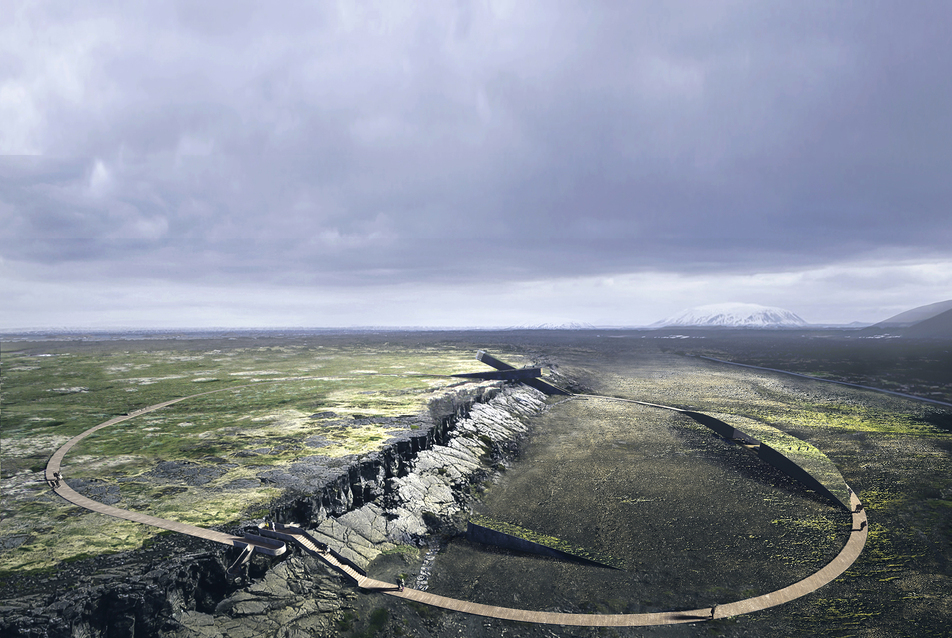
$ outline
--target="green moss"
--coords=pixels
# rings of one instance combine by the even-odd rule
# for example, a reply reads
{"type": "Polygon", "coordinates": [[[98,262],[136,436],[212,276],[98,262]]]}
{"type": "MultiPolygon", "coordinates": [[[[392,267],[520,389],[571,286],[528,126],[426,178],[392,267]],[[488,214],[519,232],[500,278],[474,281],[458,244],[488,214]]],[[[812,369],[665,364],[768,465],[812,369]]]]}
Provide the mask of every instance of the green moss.
{"type": "Polygon", "coordinates": [[[876,410],[861,404],[845,404],[792,401],[790,396],[774,396],[770,392],[766,398],[777,401],[772,401],[744,406],[743,412],[772,425],[830,429],[852,432],[873,432],[883,434],[935,438],[952,438],[952,434],[941,430],[918,414],[876,410]]]}
{"type": "Polygon", "coordinates": [[[750,418],[733,414],[711,413],[711,415],[733,426],[769,446],[802,468],[844,503],[849,503],[848,487],[838,468],[822,451],[806,441],[786,433],[778,428],[750,418]]]}
{"type": "Polygon", "coordinates": [[[343,632],[350,632],[353,630],[355,623],[358,619],[356,613],[350,610],[346,610],[335,619],[338,629],[343,632]]]}
{"type": "Polygon", "coordinates": [[[372,638],[378,634],[385,626],[389,617],[389,611],[385,608],[376,608],[370,615],[368,625],[363,631],[354,634],[355,638],[372,638]]]}
{"type": "Polygon", "coordinates": [[[777,527],[776,544],[780,551],[776,554],[775,559],[789,565],[803,565],[813,570],[825,564],[841,550],[848,528],[840,518],[846,516],[844,512],[836,511],[829,514],[798,518],[783,518],[770,521],[777,527]]]}
{"type": "Polygon", "coordinates": [[[85,346],[64,354],[37,356],[22,352],[4,352],[0,406],[3,416],[0,446],[5,485],[0,511],[0,535],[21,535],[44,529],[57,529],[57,534],[41,534],[34,542],[0,553],[0,569],[36,569],[82,553],[121,551],[138,547],[155,533],[148,528],[113,520],[106,528],[92,521],[92,514],[71,506],[51,495],[41,479],[46,459],[69,438],[108,419],[174,398],[215,391],[133,418],[92,435],[70,451],[63,464],[66,478],[97,478],[120,488],[119,506],[204,526],[237,522],[249,508],[254,513],[278,494],[264,487],[238,492],[216,490],[233,480],[256,476],[262,466],[279,467],[318,453],[327,456],[360,455],[380,448],[389,439],[388,426],[370,424],[353,427],[334,425],[354,415],[390,417],[423,413],[429,399],[452,384],[442,375],[483,369],[470,349],[367,346],[353,343],[343,346],[298,346],[197,351],[161,349],[123,351],[85,346]],[[148,486],[149,479],[135,480],[161,461],[184,460],[210,465],[231,464],[226,474],[211,483],[181,491],[148,486]],[[23,488],[8,489],[6,478],[27,471],[37,476],[17,479],[23,488]],[[303,442],[314,434],[325,438],[331,445],[312,449],[303,442]],[[74,521],[80,521],[78,535],[59,533],[74,521]],[[85,549],[72,544],[71,538],[85,539],[85,549]],[[331,411],[334,417],[313,417],[331,411]]]}

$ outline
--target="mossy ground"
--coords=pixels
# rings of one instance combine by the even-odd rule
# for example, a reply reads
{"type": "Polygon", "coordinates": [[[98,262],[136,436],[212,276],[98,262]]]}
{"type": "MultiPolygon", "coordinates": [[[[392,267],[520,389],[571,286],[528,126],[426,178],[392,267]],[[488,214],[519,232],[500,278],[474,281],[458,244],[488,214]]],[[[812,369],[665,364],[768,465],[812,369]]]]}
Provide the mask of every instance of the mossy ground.
{"type": "MultiPolygon", "coordinates": [[[[480,346],[518,366],[531,360],[555,363],[564,377],[600,393],[691,407],[769,425],[799,438],[829,458],[863,499],[870,515],[869,542],[859,560],[842,576],[818,592],[788,604],[746,616],[693,625],[624,630],[576,629],[522,625],[450,613],[369,594],[358,597],[362,622],[383,605],[390,613],[382,631],[396,635],[657,636],[947,636],[952,614],[952,410],[869,392],[697,360],[697,353],[807,373],[821,371],[833,378],[876,386],[878,366],[888,372],[889,388],[943,393],[952,401],[948,344],[932,344],[874,352],[875,343],[841,345],[797,335],[774,334],[742,337],[700,335],[674,341],[652,332],[537,332],[400,335],[398,348],[413,362],[390,371],[434,373],[415,364],[417,353],[446,356],[453,372],[483,369],[471,356],[480,346]]],[[[617,492],[627,483],[608,471],[592,472],[590,494],[612,494],[596,529],[550,526],[554,517],[542,517],[561,489],[504,519],[588,546],[617,544],[642,576],[635,589],[596,593],[553,588],[552,561],[538,558],[515,559],[515,576],[483,578],[466,566],[484,562],[485,554],[475,552],[454,566],[452,548],[436,559],[433,584],[450,575],[448,565],[465,575],[454,581],[463,597],[495,596],[508,605],[523,605],[534,578],[562,598],[541,605],[598,612],[659,609],[675,605],[762,593],[767,584],[756,580],[767,565],[777,565],[779,583],[811,570],[842,544],[843,524],[830,506],[786,481],[742,464],[758,460],[744,450],[727,447],[703,427],[684,419],[662,424],[677,444],[665,448],[674,466],[692,458],[726,479],[729,490],[744,486],[764,491],[759,501],[738,499],[764,516],[735,515],[737,529],[756,527],[755,538],[742,539],[764,557],[758,561],[737,553],[731,564],[750,573],[730,572],[721,580],[706,561],[722,548],[706,546],[701,519],[668,519],[638,514],[666,504],[658,495],[617,492]],[[656,544],[637,552],[624,542],[640,535],[656,544]],[[686,569],[679,583],[675,567],[686,569]]],[[[382,370],[369,353],[391,349],[394,335],[378,335],[325,341],[320,345],[345,351],[353,346],[362,360],[335,371],[311,371],[272,363],[291,353],[242,340],[204,344],[202,349],[181,343],[108,345],[54,344],[39,350],[19,347],[15,364],[3,343],[3,519],[26,521],[30,540],[79,523],[95,535],[118,524],[61,504],[31,483],[50,453],[72,431],[80,431],[115,414],[170,398],[170,388],[189,395],[194,387],[232,387],[253,378],[316,376],[347,380],[341,389],[356,401],[367,400],[353,370],[382,370]],[[67,365],[46,367],[44,354],[78,358],[94,368],[126,348],[134,358],[157,351],[204,359],[179,361],[194,377],[174,368],[154,374],[132,368],[121,373],[144,382],[133,386],[105,376],[97,391],[67,365]],[[42,370],[52,374],[48,384],[42,373],[14,384],[11,375],[42,370]],[[15,412],[21,434],[7,438],[8,417],[15,412]],[[252,361],[243,368],[209,360],[215,349],[219,359],[252,361]],[[106,392],[101,407],[86,402],[93,391],[106,392]],[[8,507],[8,494],[25,493],[8,507]],[[176,377],[147,384],[150,376],[176,377]]],[[[274,424],[327,410],[345,414],[350,404],[343,400],[334,408],[310,407],[311,396],[273,408],[274,424]]],[[[380,557],[374,568],[411,577],[420,557],[407,550],[380,557]]],[[[597,449],[612,455],[639,451],[633,437],[610,437],[597,449]]],[[[319,356],[316,338],[308,346],[288,338],[280,344],[305,357],[319,356]]],[[[121,471],[136,471],[137,451],[111,458],[121,471]]],[[[486,508],[495,494],[505,494],[505,482],[486,491],[486,508]]],[[[643,468],[670,477],[658,459],[643,468]]],[[[87,545],[79,534],[72,557],[80,557],[87,545]]],[[[203,462],[202,450],[186,451],[188,459],[203,462]]],[[[518,462],[507,471],[513,482],[523,466],[518,462]]],[[[572,500],[554,512],[580,510],[572,500]]],[[[16,529],[2,528],[2,539],[17,537],[16,529]]],[[[276,442],[267,456],[288,453],[276,442]]],[[[336,400],[329,392],[312,400],[336,400]]],[[[566,420],[566,436],[577,436],[566,420]]],[[[229,426],[218,426],[226,440],[229,426]]]]}
{"type": "Polygon", "coordinates": [[[432,582],[437,593],[460,594],[488,604],[544,609],[629,613],[698,608],[768,593],[807,576],[829,562],[841,548],[848,530],[849,514],[810,495],[743,448],[721,439],[689,418],[673,412],[600,398],[554,405],[542,419],[522,461],[508,471],[500,483],[487,491],[483,505],[486,515],[613,559],[620,571],[519,554],[493,552],[468,543],[454,543],[437,563],[432,582]],[[474,588],[464,574],[472,574],[480,583],[474,588]],[[519,589],[505,586],[519,581],[519,589]]]}
{"type": "Polygon", "coordinates": [[[360,455],[380,448],[391,436],[394,425],[381,418],[420,414],[431,397],[461,382],[443,375],[486,369],[474,356],[476,350],[447,346],[338,343],[329,338],[323,343],[230,346],[226,343],[165,342],[158,344],[87,343],[3,344],[2,451],[3,504],[0,513],[0,571],[48,568],[59,561],[137,547],[159,532],[148,527],[106,518],[77,508],[50,493],[42,478],[48,457],[69,438],[112,417],[175,398],[216,390],[104,429],[80,443],[64,460],[66,479],[92,479],[120,488],[117,506],[206,527],[232,523],[275,498],[279,491],[265,486],[239,487],[258,472],[316,454],[329,457],[360,455]],[[192,485],[148,476],[159,461],[188,461],[213,470],[211,478],[192,485]]]}
{"type": "MultiPolygon", "coordinates": [[[[843,576],[814,595],[766,612],[738,619],[721,628],[728,634],[749,632],[794,635],[874,636],[883,635],[945,636],[952,617],[952,601],[946,593],[952,589],[952,506],[952,409],[873,392],[697,360],[693,355],[704,354],[780,369],[798,370],[797,364],[811,361],[837,379],[934,396],[935,388],[952,388],[952,366],[935,366],[936,360],[948,361],[950,343],[887,344],[887,350],[874,352],[870,343],[855,344],[847,334],[838,345],[797,335],[724,336],[699,334],[678,342],[678,353],[659,335],[634,334],[611,340],[597,338],[584,341],[589,350],[567,353],[562,360],[562,372],[582,378],[593,390],[642,400],[669,403],[770,425],[800,439],[828,457],[863,500],[870,517],[870,539],[858,562],[843,576]],[[877,365],[891,375],[892,384],[877,384],[877,365]],[[857,353],[856,365],[848,366],[850,353],[857,353]]],[[[814,535],[820,541],[832,533],[829,520],[802,515],[775,517],[779,562],[792,565],[812,557],[819,544],[802,540],[814,535]]]]}

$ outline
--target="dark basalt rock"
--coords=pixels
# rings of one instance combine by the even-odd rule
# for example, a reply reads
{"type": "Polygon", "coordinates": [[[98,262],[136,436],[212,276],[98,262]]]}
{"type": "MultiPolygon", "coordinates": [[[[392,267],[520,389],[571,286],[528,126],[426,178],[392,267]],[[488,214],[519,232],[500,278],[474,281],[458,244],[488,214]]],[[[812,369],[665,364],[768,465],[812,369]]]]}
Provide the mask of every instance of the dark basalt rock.
{"type": "Polygon", "coordinates": [[[89,498],[108,505],[114,505],[121,500],[121,494],[118,486],[99,479],[71,479],[69,482],[70,487],[80,494],[89,498]]]}
{"type": "Polygon", "coordinates": [[[0,594],[7,601],[0,616],[0,635],[69,638],[76,636],[158,636],[176,626],[171,616],[176,608],[197,610],[213,608],[216,600],[235,587],[225,576],[227,549],[209,551],[207,544],[199,540],[178,536],[161,536],[152,546],[146,549],[84,560],[62,565],[51,574],[41,576],[5,577],[0,594]]]}
{"type": "Polygon", "coordinates": [[[153,470],[144,475],[159,481],[182,483],[193,486],[204,485],[224,475],[232,465],[225,464],[216,466],[204,465],[189,461],[183,460],[179,461],[167,461],[159,462],[153,470]]]}

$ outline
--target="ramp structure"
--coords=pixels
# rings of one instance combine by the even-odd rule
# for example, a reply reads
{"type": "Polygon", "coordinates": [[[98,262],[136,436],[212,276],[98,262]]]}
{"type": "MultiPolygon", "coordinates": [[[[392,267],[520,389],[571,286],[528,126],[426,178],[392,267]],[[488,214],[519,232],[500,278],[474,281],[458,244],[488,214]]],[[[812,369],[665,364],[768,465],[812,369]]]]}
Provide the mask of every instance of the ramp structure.
{"type": "Polygon", "coordinates": [[[540,378],[542,372],[541,368],[530,368],[518,369],[490,355],[483,350],[478,350],[476,359],[496,369],[496,371],[451,375],[455,377],[476,378],[490,380],[506,379],[517,380],[538,390],[549,396],[558,395],[568,396],[570,393],[548,383],[540,378]]]}
{"type": "MultiPolygon", "coordinates": [[[[850,509],[851,495],[848,485],[831,461],[805,442],[772,427],[760,424],[756,432],[757,437],[709,414],[668,406],[632,401],[647,406],[671,410],[684,414],[696,422],[709,428],[725,439],[741,444],[764,461],[819,495],[846,510],[850,509]],[[808,449],[806,453],[799,452],[801,448],[808,449]],[[810,455],[809,450],[817,451],[815,455],[810,455]]],[[[744,426],[747,430],[754,424],[744,426]]],[[[624,399],[611,398],[618,402],[624,399]]]]}
{"type": "Polygon", "coordinates": [[[451,375],[458,378],[470,378],[488,380],[518,380],[526,383],[541,376],[542,372],[542,368],[525,368],[521,369],[500,370],[471,373],[463,373],[451,375]]]}

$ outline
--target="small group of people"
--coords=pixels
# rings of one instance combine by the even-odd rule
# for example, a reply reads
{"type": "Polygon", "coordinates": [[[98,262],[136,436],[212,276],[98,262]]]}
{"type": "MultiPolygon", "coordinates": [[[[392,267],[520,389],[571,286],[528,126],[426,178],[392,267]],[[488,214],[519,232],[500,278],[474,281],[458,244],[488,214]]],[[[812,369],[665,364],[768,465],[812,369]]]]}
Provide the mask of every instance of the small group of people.
{"type": "Polygon", "coordinates": [[[55,489],[59,487],[62,476],[60,472],[57,471],[53,473],[53,479],[47,479],[47,482],[50,487],[55,489]]]}

